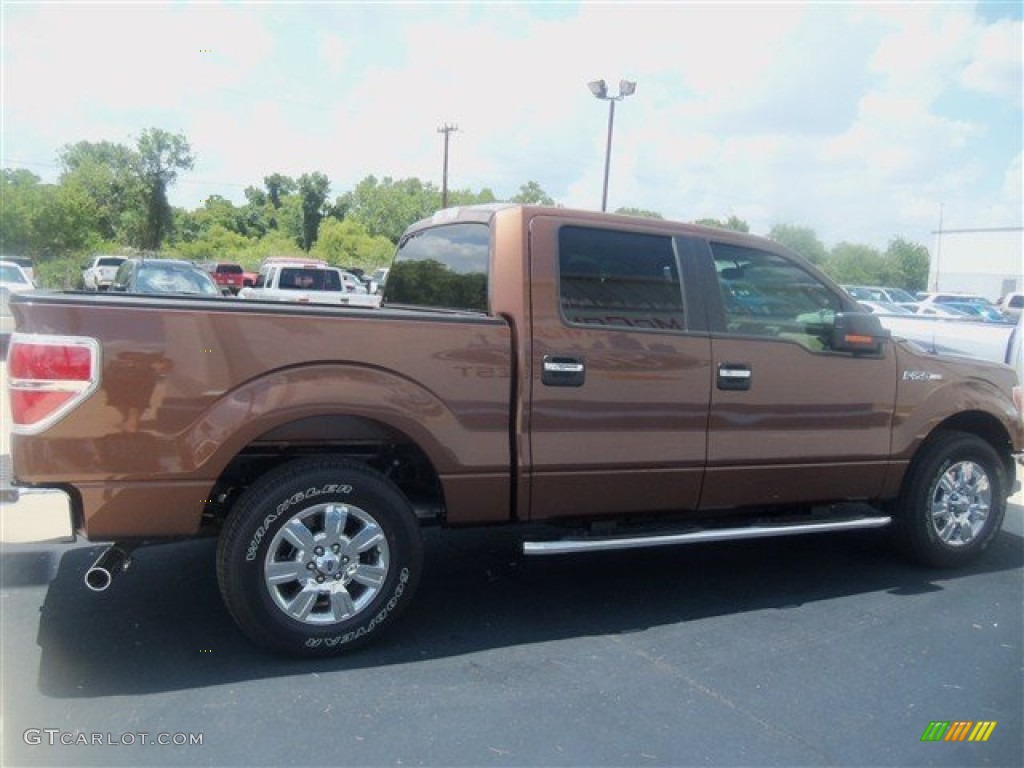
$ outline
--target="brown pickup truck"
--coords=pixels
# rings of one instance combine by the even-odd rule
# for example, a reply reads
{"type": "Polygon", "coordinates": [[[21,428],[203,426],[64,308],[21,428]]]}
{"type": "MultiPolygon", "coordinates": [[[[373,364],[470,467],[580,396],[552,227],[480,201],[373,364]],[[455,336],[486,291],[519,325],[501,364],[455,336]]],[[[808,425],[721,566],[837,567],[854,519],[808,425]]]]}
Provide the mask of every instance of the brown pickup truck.
{"type": "Polygon", "coordinates": [[[759,237],[661,221],[540,207],[498,205],[446,210],[410,228],[399,245],[379,310],[72,293],[36,294],[11,300],[17,324],[8,360],[15,482],[23,486],[61,489],[71,498],[72,526],[91,540],[114,541],[86,574],[86,584],[99,592],[129,565],[133,547],[184,537],[218,535],[217,572],[226,606],[248,636],[270,648],[311,656],[333,653],[367,642],[394,621],[415,592],[423,561],[420,526],[519,525],[528,554],[551,554],[888,526],[916,560],[947,567],[967,562],[987,547],[1001,526],[1024,433],[1015,373],[1008,366],[934,355],[894,338],[823,274],[795,255],[759,237]]]}

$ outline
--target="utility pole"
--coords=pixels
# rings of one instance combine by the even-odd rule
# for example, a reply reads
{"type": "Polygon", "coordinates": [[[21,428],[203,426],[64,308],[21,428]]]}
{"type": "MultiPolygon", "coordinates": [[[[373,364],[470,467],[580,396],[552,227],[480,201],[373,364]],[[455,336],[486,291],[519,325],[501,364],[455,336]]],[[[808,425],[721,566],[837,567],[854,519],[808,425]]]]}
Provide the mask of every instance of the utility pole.
{"type": "Polygon", "coordinates": [[[448,208],[448,167],[449,145],[449,137],[451,133],[458,131],[458,126],[445,124],[444,126],[437,129],[437,133],[444,133],[443,181],[442,186],[442,209],[448,208]]]}
{"type": "Polygon", "coordinates": [[[939,291],[941,261],[944,209],[944,203],[940,203],[939,220],[938,232],[936,232],[936,247],[935,270],[934,281],[931,287],[932,291],[937,292],[939,291]]]}

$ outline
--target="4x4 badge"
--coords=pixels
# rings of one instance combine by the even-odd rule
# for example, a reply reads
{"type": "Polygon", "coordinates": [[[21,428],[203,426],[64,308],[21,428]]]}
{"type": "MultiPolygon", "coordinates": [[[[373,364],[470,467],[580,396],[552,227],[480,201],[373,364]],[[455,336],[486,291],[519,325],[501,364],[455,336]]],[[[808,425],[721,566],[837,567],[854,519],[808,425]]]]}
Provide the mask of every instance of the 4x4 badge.
{"type": "Polygon", "coordinates": [[[926,382],[931,381],[941,381],[944,377],[940,374],[938,374],[927,371],[912,371],[908,370],[903,372],[902,379],[905,381],[926,382]]]}

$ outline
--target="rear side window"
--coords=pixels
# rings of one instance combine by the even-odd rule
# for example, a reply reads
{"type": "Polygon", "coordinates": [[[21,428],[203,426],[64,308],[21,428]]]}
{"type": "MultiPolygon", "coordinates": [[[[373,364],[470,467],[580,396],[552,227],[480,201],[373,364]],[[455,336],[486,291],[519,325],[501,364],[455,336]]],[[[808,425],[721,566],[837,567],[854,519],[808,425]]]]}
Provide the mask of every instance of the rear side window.
{"type": "Polygon", "coordinates": [[[401,241],[386,283],[384,302],[393,305],[405,305],[486,313],[488,309],[488,285],[490,254],[490,231],[488,225],[481,223],[458,223],[429,228],[412,233],[401,241]]]}
{"type": "Polygon", "coordinates": [[[671,237],[666,236],[569,226],[559,231],[559,288],[562,314],[568,323],[620,327],[643,330],[681,331],[686,328],[682,285],[671,237]]]}

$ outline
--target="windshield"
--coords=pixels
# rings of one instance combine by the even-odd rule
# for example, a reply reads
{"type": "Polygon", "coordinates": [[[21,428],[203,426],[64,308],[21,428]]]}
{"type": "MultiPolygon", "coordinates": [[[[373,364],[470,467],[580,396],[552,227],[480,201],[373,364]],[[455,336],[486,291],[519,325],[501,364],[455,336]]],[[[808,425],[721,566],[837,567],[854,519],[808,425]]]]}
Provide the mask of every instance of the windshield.
{"type": "Polygon", "coordinates": [[[142,265],[139,270],[137,284],[137,291],[145,293],[177,293],[215,295],[219,295],[219,291],[208,275],[196,269],[183,266],[154,266],[142,265]]]}
{"type": "Polygon", "coordinates": [[[23,272],[17,266],[9,265],[0,265],[0,282],[7,283],[11,283],[27,285],[29,282],[23,272]]]}
{"type": "Polygon", "coordinates": [[[901,289],[888,289],[888,292],[892,301],[899,303],[913,303],[917,300],[910,294],[908,292],[901,289]]]}

